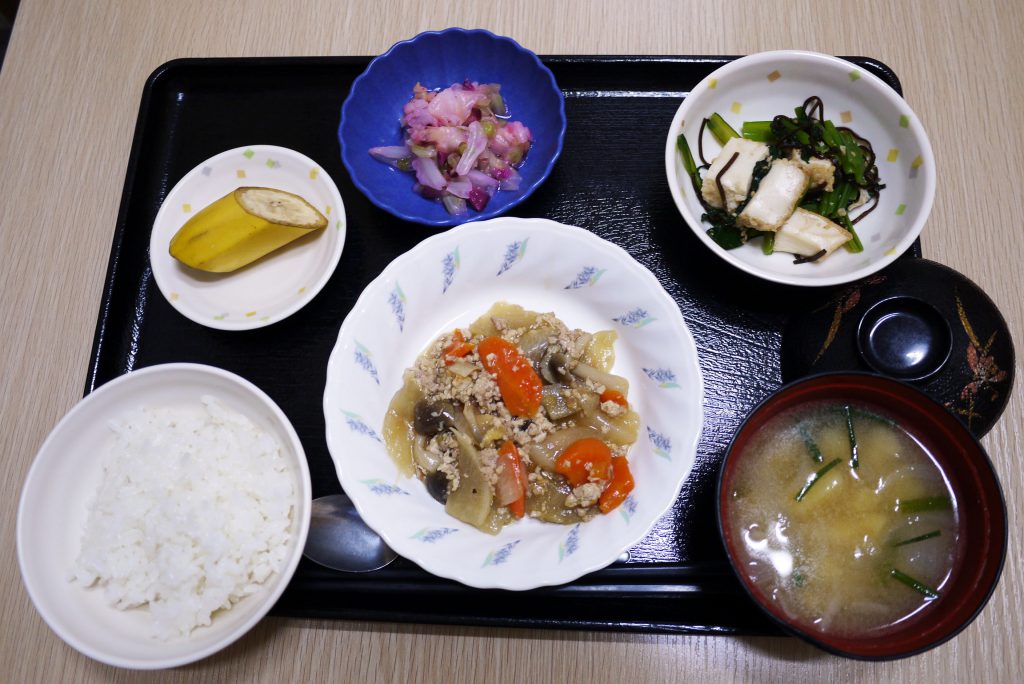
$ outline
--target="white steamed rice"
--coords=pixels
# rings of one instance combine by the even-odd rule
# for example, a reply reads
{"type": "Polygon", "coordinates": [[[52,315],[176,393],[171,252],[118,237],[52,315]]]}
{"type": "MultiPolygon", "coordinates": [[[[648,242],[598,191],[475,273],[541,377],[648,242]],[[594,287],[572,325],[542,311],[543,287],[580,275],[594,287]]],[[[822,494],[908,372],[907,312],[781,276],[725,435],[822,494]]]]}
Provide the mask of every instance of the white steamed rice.
{"type": "Polygon", "coordinates": [[[88,586],[102,586],[109,604],[123,610],[148,604],[153,621],[153,637],[164,639],[188,635],[195,627],[209,625],[216,610],[227,609],[251,593],[285,565],[295,486],[276,439],[208,395],[192,408],[140,409],[109,425],[115,435],[105,456],[102,482],[89,514],[72,578],[88,586]]]}

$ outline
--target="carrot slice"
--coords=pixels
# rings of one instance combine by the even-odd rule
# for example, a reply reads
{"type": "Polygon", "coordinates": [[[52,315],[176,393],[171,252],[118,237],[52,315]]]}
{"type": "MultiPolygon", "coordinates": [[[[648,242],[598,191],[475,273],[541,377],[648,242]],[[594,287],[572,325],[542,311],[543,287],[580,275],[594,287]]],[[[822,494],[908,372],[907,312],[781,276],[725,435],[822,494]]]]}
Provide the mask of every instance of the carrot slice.
{"type": "Polygon", "coordinates": [[[465,356],[473,350],[473,345],[467,342],[461,330],[457,329],[453,332],[451,343],[443,350],[443,356],[445,365],[452,365],[457,359],[465,356]]]}
{"type": "Polygon", "coordinates": [[[624,394],[614,389],[605,389],[605,391],[600,394],[599,398],[600,402],[611,401],[623,407],[628,407],[628,402],[624,394]]]}
{"type": "Polygon", "coordinates": [[[585,438],[576,441],[569,445],[556,460],[555,467],[556,472],[566,477],[570,485],[574,487],[589,481],[608,480],[610,476],[610,469],[612,462],[612,456],[610,448],[602,441],[596,438],[585,438]]]}
{"type": "Polygon", "coordinates": [[[499,337],[487,337],[479,343],[478,350],[482,364],[488,372],[494,374],[503,401],[511,414],[518,417],[532,417],[540,409],[542,382],[529,361],[520,353],[515,345],[499,337]]]}
{"type": "Polygon", "coordinates": [[[626,458],[619,456],[611,459],[612,478],[609,484],[599,497],[599,507],[602,513],[607,513],[618,507],[627,497],[634,487],[634,482],[626,458]]]}
{"type": "Polygon", "coordinates": [[[513,442],[507,441],[499,449],[497,461],[498,480],[495,484],[496,498],[495,503],[500,506],[507,506],[512,514],[517,518],[522,518],[525,513],[525,497],[528,480],[525,467],[518,450],[513,442]]]}

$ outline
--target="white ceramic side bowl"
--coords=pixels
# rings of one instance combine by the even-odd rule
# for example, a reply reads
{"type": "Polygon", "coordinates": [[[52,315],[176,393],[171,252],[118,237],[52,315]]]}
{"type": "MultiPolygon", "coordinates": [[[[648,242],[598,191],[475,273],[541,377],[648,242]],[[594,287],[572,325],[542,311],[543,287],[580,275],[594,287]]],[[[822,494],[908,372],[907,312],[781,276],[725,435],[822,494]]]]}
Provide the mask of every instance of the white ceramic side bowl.
{"type": "MultiPolygon", "coordinates": [[[[855,281],[882,269],[908,249],[921,232],[931,210],[936,186],[935,160],[923,125],[904,100],[887,84],[862,68],[834,56],[802,51],[774,51],[751,55],[727,64],[703,79],[683,101],[672,122],[665,145],[665,167],[670,190],[678,209],[691,229],[714,253],[736,268],[769,281],[800,286],[829,286],[855,281]],[[709,226],[699,220],[704,210],[685,171],[677,147],[677,136],[684,134],[699,165],[697,139],[702,119],[717,111],[738,132],[744,121],[768,120],[779,114],[793,115],[793,109],[814,94],[822,98],[826,117],[868,139],[876,152],[880,178],[886,187],[881,193],[878,207],[855,226],[865,249],[856,255],[841,248],[818,263],[794,264],[792,254],[763,255],[759,239],[731,251],[719,247],[706,233],[709,226]]],[[[705,156],[710,163],[721,148],[708,131],[704,139],[705,156]]]]}
{"type": "Polygon", "coordinates": [[[276,404],[255,385],[227,371],[197,364],[167,364],[140,369],[111,381],[85,397],[58,423],[40,449],[23,486],[17,521],[17,552],[23,580],[30,597],[45,621],[64,641],[87,656],[110,665],[136,669],[172,668],[204,658],[226,647],[251,629],[275,603],[292,577],[302,554],[310,522],[311,483],[304,450],[291,424],[276,404]],[[223,405],[240,413],[277,438],[294,481],[295,497],[284,569],[230,609],[215,615],[211,626],[197,628],[190,636],[161,641],[150,637],[148,609],[121,611],[106,604],[102,588],[85,588],[70,579],[90,506],[102,477],[101,459],[111,434],[107,422],[142,406],[171,406],[196,403],[204,393],[217,397],[223,405]]]}
{"type": "Polygon", "coordinates": [[[167,195],[156,216],[151,234],[150,257],[154,278],[162,294],[179,313],[201,325],[222,330],[247,330],[267,326],[290,316],[311,301],[328,281],[340,260],[346,237],[346,218],[344,205],[336,184],[321,166],[307,156],[288,148],[270,145],[252,145],[228,150],[206,160],[187,173],[167,195]],[[234,190],[243,186],[268,187],[300,195],[325,215],[329,223],[325,229],[299,239],[234,272],[221,274],[205,272],[190,268],[171,257],[168,250],[172,237],[195,213],[234,190]]]}
{"type": "Polygon", "coordinates": [[[344,322],[328,365],[324,402],[328,445],[342,485],[365,521],[397,552],[430,572],[476,587],[521,590],[567,582],[614,562],[621,553],[640,541],[676,498],[693,465],[702,424],[702,381],[695,344],[677,305],[651,273],[620,248],[586,231],[547,220],[506,217],[467,224],[427,239],[391,263],[364,291],[344,322]],[[637,440],[628,453],[636,489],[619,508],[581,525],[558,525],[527,518],[507,526],[493,537],[448,515],[419,480],[402,476],[382,444],[382,421],[394,393],[401,387],[403,372],[438,335],[470,324],[500,299],[557,316],[569,326],[593,332],[608,329],[618,332],[614,372],[630,380],[629,401],[643,419],[637,440]]]}

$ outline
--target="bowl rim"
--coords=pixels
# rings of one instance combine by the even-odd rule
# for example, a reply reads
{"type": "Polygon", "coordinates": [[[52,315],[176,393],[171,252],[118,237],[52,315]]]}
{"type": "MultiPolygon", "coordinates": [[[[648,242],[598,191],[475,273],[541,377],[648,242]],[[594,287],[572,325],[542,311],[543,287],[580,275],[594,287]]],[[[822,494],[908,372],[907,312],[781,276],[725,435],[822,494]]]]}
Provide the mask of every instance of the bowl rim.
{"type": "Polygon", "coordinates": [[[176,362],[148,366],[130,371],[107,382],[77,401],[49,432],[37,451],[20,490],[15,533],[18,564],[23,586],[37,612],[49,628],[64,642],[87,657],[111,666],[137,670],[152,670],[178,667],[204,659],[228,647],[252,630],[274,606],[290,583],[301,559],[310,525],[311,480],[304,448],[291,422],[273,399],[252,382],[230,371],[206,364],[176,362]],[[306,500],[305,513],[298,521],[294,551],[279,572],[278,581],[263,598],[263,604],[246,620],[208,646],[181,656],[156,659],[136,659],[114,655],[81,641],[67,632],[57,617],[41,608],[36,596],[46,586],[38,586],[26,572],[25,514],[29,505],[26,494],[40,467],[40,456],[49,449],[59,433],[85,408],[142,376],[179,373],[185,371],[218,377],[239,387],[266,407],[280,423],[295,454],[297,465],[294,472],[296,487],[296,501],[306,500]]]}
{"type": "Polygon", "coordinates": [[[511,37],[500,35],[483,28],[469,29],[458,27],[449,27],[444,29],[421,32],[411,38],[396,42],[385,52],[373,58],[365,69],[352,83],[341,108],[341,115],[337,131],[341,159],[353,183],[370,202],[379,208],[403,220],[435,227],[448,227],[498,217],[520,204],[547,180],[562,152],[567,126],[564,96],[551,71],[534,52],[524,47],[511,37]],[[533,183],[523,184],[506,206],[460,216],[452,215],[436,219],[426,217],[405,211],[382,201],[360,177],[348,159],[343,133],[348,115],[349,104],[353,101],[353,95],[359,87],[371,74],[377,64],[391,57],[392,53],[425,37],[443,36],[448,34],[473,34],[484,35],[498,42],[506,42],[532,60],[538,69],[547,76],[553,92],[557,95],[559,117],[561,124],[556,140],[554,153],[550,159],[544,161],[544,170],[533,183]]]}
{"type": "Polygon", "coordinates": [[[933,207],[937,182],[934,153],[928,136],[922,126],[911,127],[911,132],[921,149],[924,188],[923,201],[907,233],[897,245],[864,267],[848,273],[825,277],[806,277],[769,272],[740,260],[711,240],[698,217],[693,216],[681,189],[680,179],[676,171],[676,138],[693,102],[708,89],[708,82],[760,63],[782,60],[792,60],[816,63],[824,69],[859,69],[859,80],[871,84],[873,90],[894,107],[904,108],[921,120],[903,97],[876,75],[854,63],[833,55],[806,50],[772,50],[742,56],[716,69],[698,83],[685,97],[677,110],[669,127],[665,149],[665,164],[666,178],[673,201],[687,226],[716,255],[734,267],[756,277],[773,282],[803,287],[824,287],[850,283],[875,273],[893,262],[911,247],[921,234],[933,207]]]}
{"type": "Polygon", "coordinates": [[[757,403],[747,414],[733,435],[726,449],[716,478],[715,495],[715,515],[719,538],[727,556],[729,568],[747,596],[769,619],[784,630],[831,654],[855,660],[874,662],[893,661],[918,655],[948,642],[965,630],[980,614],[991,598],[999,582],[1005,563],[1008,546],[1009,524],[1005,496],[1000,479],[990,457],[978,438],[940,404],[908,383],[876,373],[857,371],[820,372],[800,378],[782,386],[757,403]],[[890,655],[869,655],[840,649],[783,619],[768,609],[752,591],[737,567],[737,561],[726,539],[723,521],[722,486],[727,464],[733,457],[736,440],[754,416],[773,400],[803,384],[828,378],[842,377],[866,379],[899,386],[907,389],[925,404],[929,404],[947,414],[969,440],[974,443],[980,458],[977,462],[991,474],[997,496],[994,502],[1000,508],[1003,527],[1002,544],[993,544],[999,551],[992,582],[968,617],[948,633],[915,649],[890,655]]]}

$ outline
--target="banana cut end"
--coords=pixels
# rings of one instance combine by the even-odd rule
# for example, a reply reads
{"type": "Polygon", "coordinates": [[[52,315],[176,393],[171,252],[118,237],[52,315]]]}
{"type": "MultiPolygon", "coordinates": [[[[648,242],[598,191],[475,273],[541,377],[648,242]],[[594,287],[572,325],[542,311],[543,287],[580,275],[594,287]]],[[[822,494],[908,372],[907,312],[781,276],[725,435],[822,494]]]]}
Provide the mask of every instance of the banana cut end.
{"type": "Polygon", "coordinates": [[[286,225],[314,230],[326,227],[328,219],[302,197],[285,191],[262,187],[240,187],[235,192],[235,199],[246,212],[278,225],[286,225]]]}

